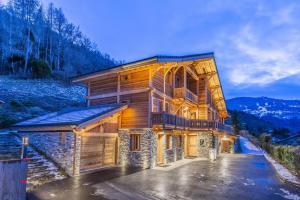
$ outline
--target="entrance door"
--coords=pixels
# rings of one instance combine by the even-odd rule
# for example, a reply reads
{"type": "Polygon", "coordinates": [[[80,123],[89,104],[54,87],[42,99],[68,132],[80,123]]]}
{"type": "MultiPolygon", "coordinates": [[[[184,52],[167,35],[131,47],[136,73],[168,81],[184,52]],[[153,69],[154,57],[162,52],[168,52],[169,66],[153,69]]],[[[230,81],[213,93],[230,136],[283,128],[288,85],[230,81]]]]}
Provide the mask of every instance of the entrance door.
{"type": "Polygon", "coordinates": [[[195,135],[189,135],[188,138],[188,156],[198,156],[197,149],[197,136],[195,135]]]}
{"type": "Polygon", "coordinates": [[[157,148],[157,164],[162,164],[163,162],[163,141],[164,135],[158,135],[157,148]]]}
{"type": "Polygon", "coordinates": [[[232,142],[228,140],[223,140],[221,144],[222,144],[221,147],[221,153],[231,153],[231,150],[232,142]]]}
{"type": "Polygon", "coordinates": [[[116,138],[114,137],[106,137],[104,140],[104,148],[103,163],[104,167],[106,165],[114,165],[115,163],[115,158],[116,150],[115,152],[116,142],[116,138]]]}

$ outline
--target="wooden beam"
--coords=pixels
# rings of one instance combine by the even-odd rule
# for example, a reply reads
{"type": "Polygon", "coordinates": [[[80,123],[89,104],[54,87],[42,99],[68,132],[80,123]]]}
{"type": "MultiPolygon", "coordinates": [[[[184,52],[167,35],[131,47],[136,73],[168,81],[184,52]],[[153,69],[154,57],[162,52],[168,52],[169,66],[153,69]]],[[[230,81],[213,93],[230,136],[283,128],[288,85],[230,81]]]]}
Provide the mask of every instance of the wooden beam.
{"type": "MultiPolygon", "coordinates": [[[[87,95],[90,96],[90,87],[91,89],[90,85],[90,81],[88,81],[88,86],[87,95]]],[[[88,108],[90,105],[90,101],[91,100],[87,99],[87,104],[88,108]]]]}
{"type": "Polygon", "coordinates": [[[122,107],[117,110],[114,110],[98,117],[92,119],[88,121],[82,123],[77,126],[77,127],[82,128],[84,128],[89,125],[97,122],[107,117],[111,116],[116,113],[119,112],[120,112],[128,108],[128,106],[126,105],[122,107]]]}
{"type": "Polygon", "coordinates": [[[186,66],[183,67],[184,70],[183,75],[184,87],[183,85],[184,89],[185,91],[187,87],[187,76],[186,72],[187,74],[186,70],[186,66]]]}
{"type": "Polygon", "coordinates": [[[102,76],[108,75],[114,73],[123,72],[134,69],[140,68],[144,68],[148,67],[148,65],[157,63],[157,62],[156,58],[151,58],[153,59],[150,59],[134,63],[130,64],[126,64],[122,66],[115,68],[104,70],[100,72],[94,73],[90,75],[76,78],[71,82],[77,83],[75,82],[83,82],[90,79],[96,78],[102,76]]]}
{"type": "Polygon", "coordinates": [[[191,69],[190,66],[186,66],[187,71],[195,80],[199,80],[199,79],[198,75],[194,72],[195,71],[191,69]]]}
{"type": "Polygon", "coordinates": [[[96,99],[110,97],[130,94],[140,93],[149,91],[151,89],[148,87],[146,88],[134,90],[124,91],[120,92],[116,92],[104,94],[100,95],[90,96],[85,97],[88,99],[96,99]]]}

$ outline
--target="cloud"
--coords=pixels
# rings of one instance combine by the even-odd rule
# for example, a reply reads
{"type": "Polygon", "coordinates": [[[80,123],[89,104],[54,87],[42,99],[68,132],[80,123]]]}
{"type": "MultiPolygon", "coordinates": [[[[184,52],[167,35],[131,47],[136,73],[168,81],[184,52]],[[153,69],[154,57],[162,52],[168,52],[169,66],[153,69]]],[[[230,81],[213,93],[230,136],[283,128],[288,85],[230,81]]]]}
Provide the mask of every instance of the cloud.
{"type": "Polygon", "coordinates": [[[269,13],[267,11],[262,5],[259,5],[256,12],[253,17],[241,26],[239,26],[237,30],[229,39],[230,47],[226,47],[226,52],[231,51],[234,56],[228,56],[224,52],[223,54],[227,59],[228,76],[231,83],[235,85],[242,85],[246,86],[257,85],[266,85],[277,81],[300,73],[300,50],[299,46],[300,42],[300,31],[299,16],[295,16],[295,5],[283,5],[269,13]]]}

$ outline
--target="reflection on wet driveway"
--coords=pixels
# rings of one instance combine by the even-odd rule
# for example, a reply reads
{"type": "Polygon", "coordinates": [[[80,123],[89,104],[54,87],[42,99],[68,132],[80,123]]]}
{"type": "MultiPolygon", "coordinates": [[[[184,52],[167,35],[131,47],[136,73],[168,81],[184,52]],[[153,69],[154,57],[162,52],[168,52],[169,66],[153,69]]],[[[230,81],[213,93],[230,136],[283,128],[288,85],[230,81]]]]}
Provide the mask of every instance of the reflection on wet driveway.
{"type": "Polygon", "coordinates": [[[287,199],[300,200],[300,189],[281,182],[276,176],[275,172],[270,164],[265,160],[264,156],[254,155],[222,155],[218,160],[214,162],[206,160],[192,162],[169,171],[165,171],[153,169],[149,170],[143,170],[127,168],[116,168],[82,176],[77,178],[72,178],[45,185],[35,192],[30,194],[30,199],[120,199],[124,200],[145,199],[212,199],[256,199],[260,200],[265,199],[287,199]]]}

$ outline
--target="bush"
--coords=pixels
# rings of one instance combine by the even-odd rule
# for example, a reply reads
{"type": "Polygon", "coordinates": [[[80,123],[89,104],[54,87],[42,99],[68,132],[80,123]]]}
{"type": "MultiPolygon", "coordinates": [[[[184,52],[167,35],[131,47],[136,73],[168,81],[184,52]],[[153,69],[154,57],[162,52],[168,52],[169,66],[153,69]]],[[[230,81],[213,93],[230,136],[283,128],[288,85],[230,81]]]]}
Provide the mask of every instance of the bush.
{"type": "Polygon", "coordinates": [[[12,108],[19,109],[23,107],[22,103],[20,103],[20,102],[15,100],[11,100],[10,103],[10,105],[12,108]]]}
{"type": "Polygon", "coordinates": [[[298,148],[293,146],[283,145],[268,145],[268,147],[266,149],[269,154],[283,165],[287,167],[289,169],[295,172],[299,175],[300,175],[300,150],[299,146],[298,148]]]}
{"type": "Polygon", "coordinates": [[[34,59],[36,60],[32,60],[30,63],[32,70],[32,74],[33,78],[49,78],[51,75],[51,70],[47,62],[43,61],[44,60],[34,59]]]}
{"type": "Polygon", "coordinates": [[[17,122],[16,120],[12,118],[7,115],[3,114],[1,115],[0,113],[0,128],[7,128],[11,126],[11,125],[16,123],[17,122]]]}

